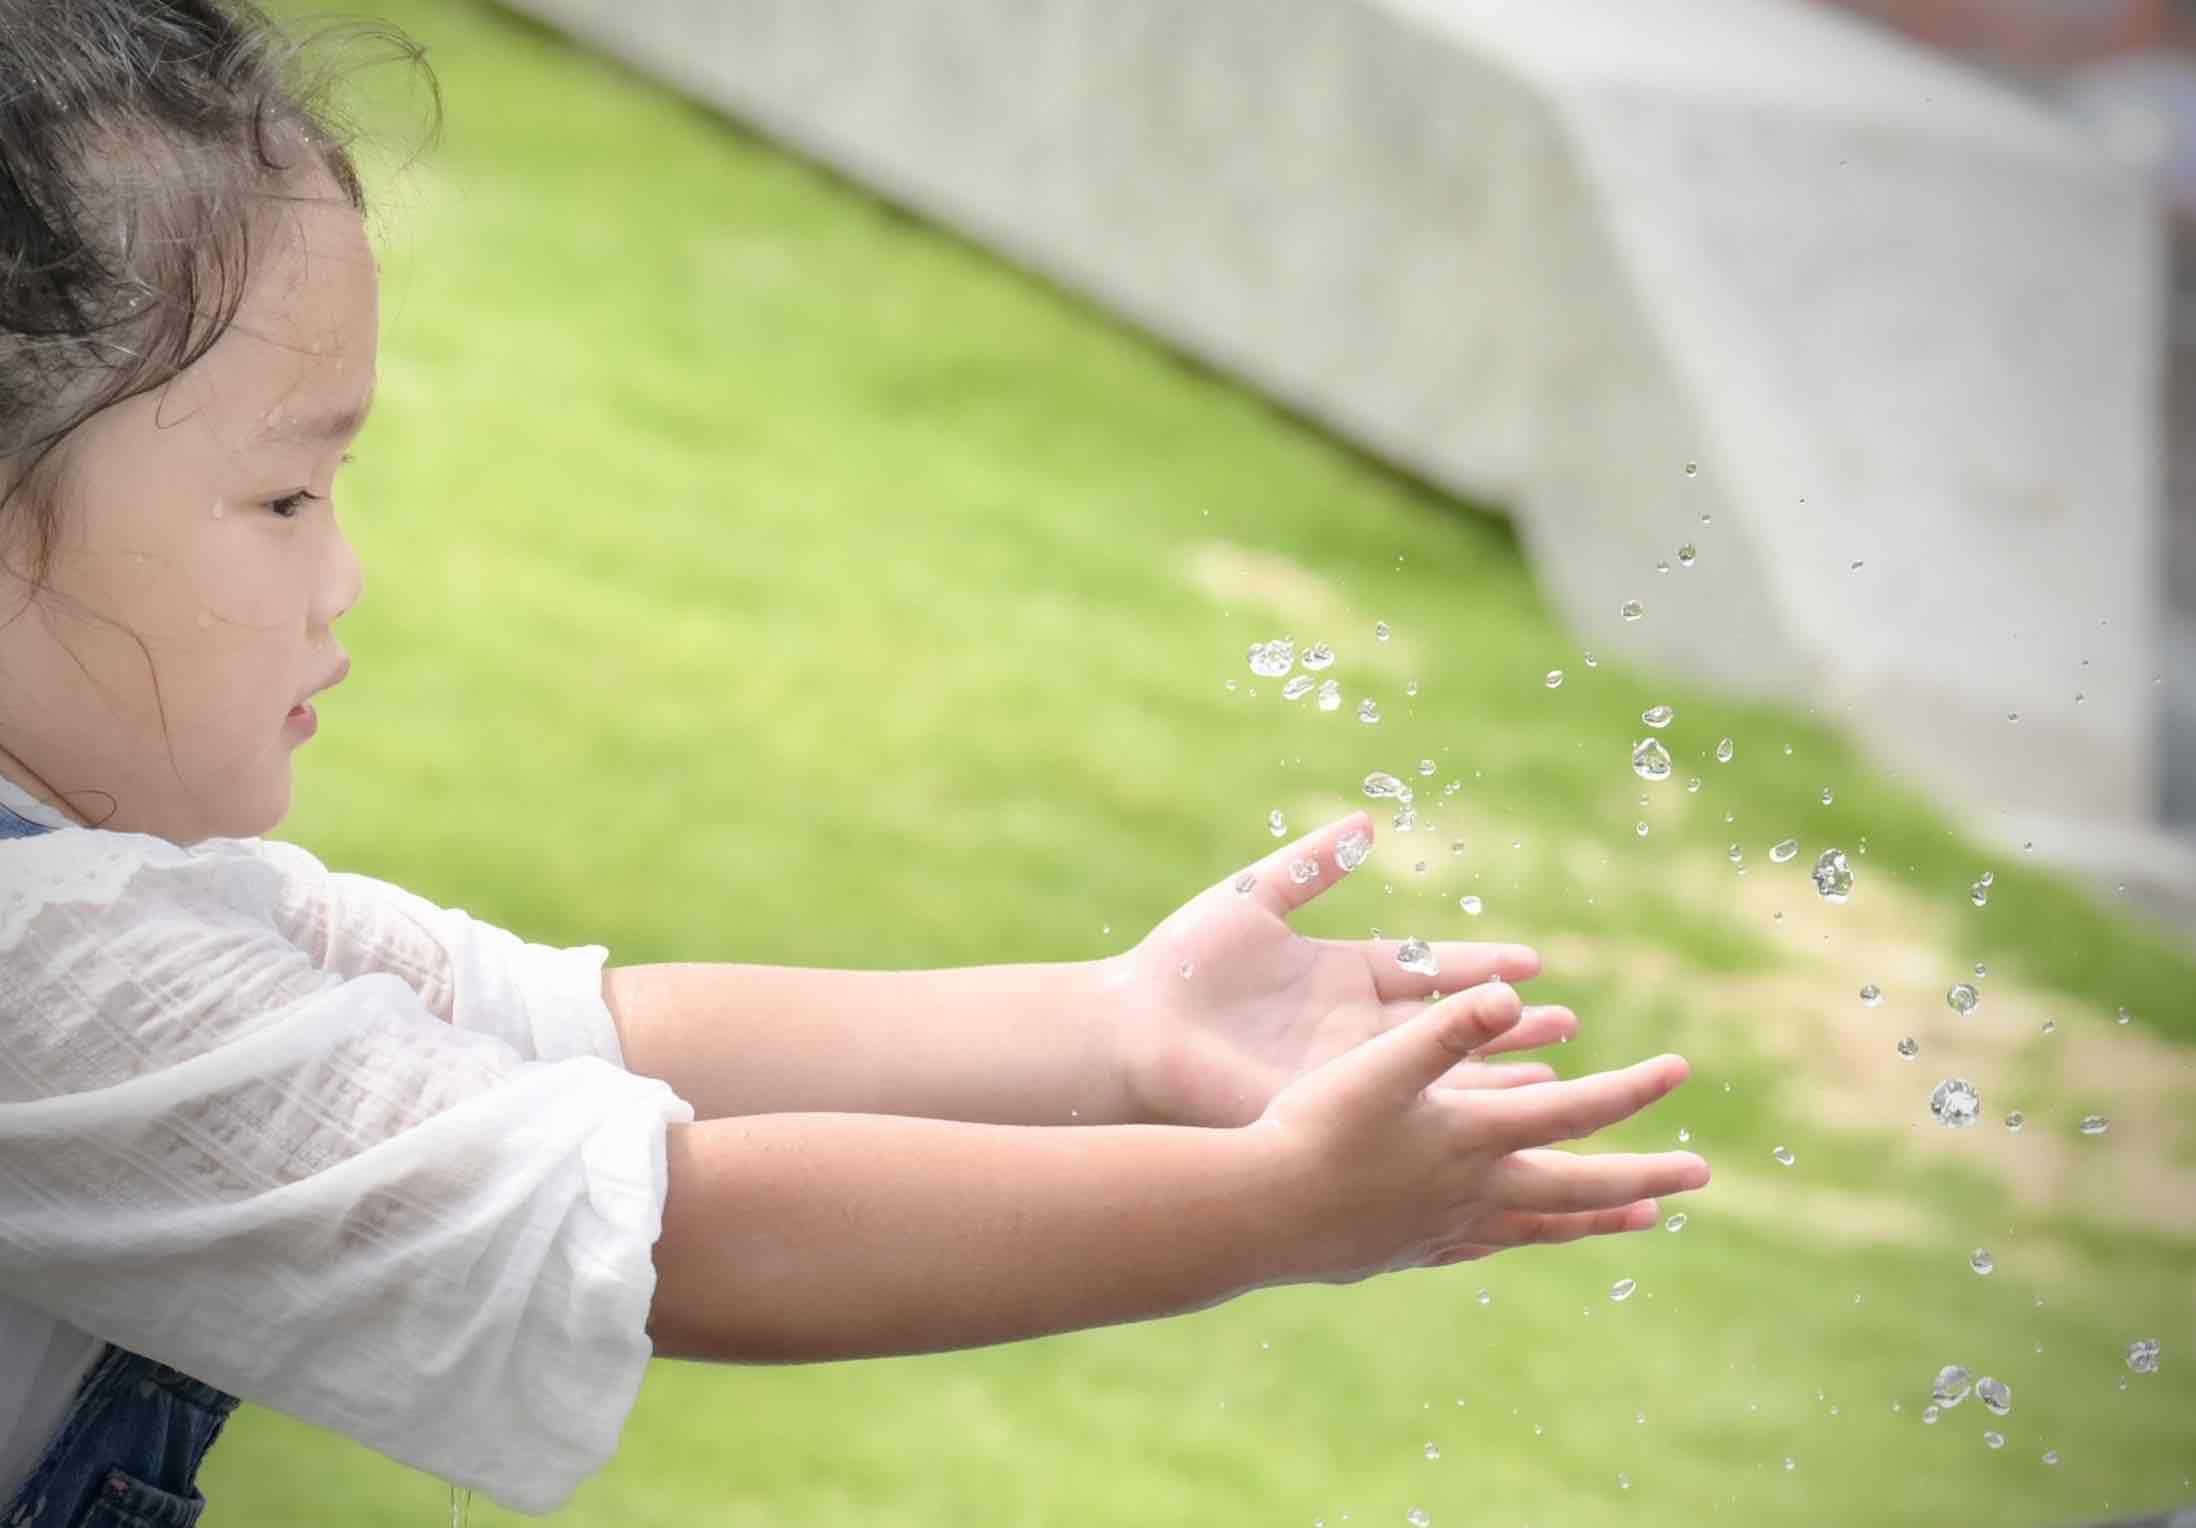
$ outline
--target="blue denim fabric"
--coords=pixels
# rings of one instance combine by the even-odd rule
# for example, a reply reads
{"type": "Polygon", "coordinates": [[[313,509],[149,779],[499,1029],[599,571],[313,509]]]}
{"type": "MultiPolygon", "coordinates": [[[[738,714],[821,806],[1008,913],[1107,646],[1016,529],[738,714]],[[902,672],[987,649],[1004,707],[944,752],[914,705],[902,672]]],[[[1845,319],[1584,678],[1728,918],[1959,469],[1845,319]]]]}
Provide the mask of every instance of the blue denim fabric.
{"type": "MultiPolygon", "coordinates": [[[[206,1505],[194,1482],[201,1461],[238,1403],[236,1398],[138,1354],[111,1345],[82,1383],[58,1433],[13,1499],[0,1508],[0,1528],[192,1528],[206,1505]]],[[[0,840],[27,838],[50,830],[0,805],[0,840]]]]}

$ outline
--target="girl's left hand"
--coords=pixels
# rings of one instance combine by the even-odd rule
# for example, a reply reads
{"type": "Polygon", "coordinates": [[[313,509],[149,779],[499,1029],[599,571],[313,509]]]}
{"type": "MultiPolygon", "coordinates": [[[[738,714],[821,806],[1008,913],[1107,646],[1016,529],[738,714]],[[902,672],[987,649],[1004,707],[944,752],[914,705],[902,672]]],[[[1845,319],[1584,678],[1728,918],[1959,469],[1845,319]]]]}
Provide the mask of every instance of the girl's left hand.
{"type": "MultiPolygon", "coordinates": [[[[1429,940],[1439,975],[1408,971],[1395,961],[1399,940],[1336,941],[1306,938],[1290,929],[1287,915],[1345,877],[1335,857],[1338,843],[1353,832],[1372,840],[1371,817],[1360,811],[1299,839],[1196,896],[1112,965],[1105,978],[1121,1011],[1123,1074],[1135,1118],[1148,1122],[1225,1128],[1253,1122],[1288,1082],[1418,1013],[1431,992],[1452,993],[1496,979],[1517,983],[1539,973],[1539,956],[1527,946],[1429,940]],[[1318,872],[1300,884],[1291,874],[1292,863],[1314,862],[1318,872]],[[1245,875],[1256,878],[1247,894],[1235,888],[1245,875]]],[[[1439,1080],[1438,1087],[1501,1088],[1553,1080],[1554,1069],[1538,1063],[1489,1064],[1478,1058],[1567,1040],[1578,1027],[1568,1008],[1527,1006],[1518,1024],[1439,1080]]]]}

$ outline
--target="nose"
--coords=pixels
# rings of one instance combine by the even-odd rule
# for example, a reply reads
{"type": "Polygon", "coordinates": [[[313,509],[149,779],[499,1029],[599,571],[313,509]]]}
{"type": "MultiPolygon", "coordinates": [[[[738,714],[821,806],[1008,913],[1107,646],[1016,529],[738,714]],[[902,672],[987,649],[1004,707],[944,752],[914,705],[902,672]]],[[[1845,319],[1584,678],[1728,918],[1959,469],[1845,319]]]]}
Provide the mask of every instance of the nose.
{"type": "Polygon", "coordinates": [[[347,535],[336,529],[321,592],[320,626],[331,626],[348,612],[362,596],[364,585],[363,567],[347,535]]]}

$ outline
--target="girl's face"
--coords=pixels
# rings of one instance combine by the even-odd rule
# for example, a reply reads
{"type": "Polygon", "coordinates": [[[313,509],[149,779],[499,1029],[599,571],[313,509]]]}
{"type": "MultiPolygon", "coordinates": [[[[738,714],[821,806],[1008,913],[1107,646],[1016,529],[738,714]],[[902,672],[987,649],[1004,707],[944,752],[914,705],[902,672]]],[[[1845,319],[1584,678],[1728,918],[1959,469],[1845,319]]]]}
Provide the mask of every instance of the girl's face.
{"type": "Polygon", "coordinates": [[[331,628],[362,593],[362,570],[333,513],[332,481],[370,400],[377,356],[378,275],[360,218],[340,201],[283,203],[255,239],[250,287],[234,324],[198,362],[170,383],[87,420],[61,446],[60,531],[46,588],[32,590],[21,537],[0,544],[0,773],[79,820],[187,843],[214,836],[251,837],[273,828],[289,809],[292,751],[310,737],[316,721],[303,701],[341,678],[349,663],[331,628]],[[57,803],[16,761],[68,798],[57,803]]]}

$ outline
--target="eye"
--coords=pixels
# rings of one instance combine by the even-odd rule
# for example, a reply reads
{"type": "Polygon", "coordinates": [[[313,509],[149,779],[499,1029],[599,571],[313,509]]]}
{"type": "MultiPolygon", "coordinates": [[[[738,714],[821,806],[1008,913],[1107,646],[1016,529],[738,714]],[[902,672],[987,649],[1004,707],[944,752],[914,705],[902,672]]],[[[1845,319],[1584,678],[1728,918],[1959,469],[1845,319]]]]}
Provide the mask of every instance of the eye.
{"type": "Polygon", "coordinates": [[[294,519],[302,512],[305,504],[320,501],[320,496],[301,490],[269,502],[268,506],[280,519],[294,519]]]}

